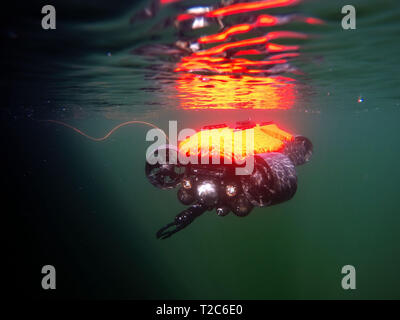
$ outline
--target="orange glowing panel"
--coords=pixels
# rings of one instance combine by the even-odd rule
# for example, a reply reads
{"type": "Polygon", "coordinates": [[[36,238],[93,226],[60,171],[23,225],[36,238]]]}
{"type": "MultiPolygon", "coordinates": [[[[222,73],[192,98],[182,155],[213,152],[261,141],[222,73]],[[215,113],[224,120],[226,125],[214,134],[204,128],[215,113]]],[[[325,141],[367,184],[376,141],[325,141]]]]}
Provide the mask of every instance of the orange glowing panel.
{"type": "Polygon", "coordinates": [[[217,9],[207,13],[207,17],[215,17],[226,16],[236,14],[245,13],[253,11],[262,10],[279,7],[292,5],[296,4],[300,2],[299,0],[268,0],[264,1],[261,1],[245,3],[239,3],[217,9]]]}
{"type": "Polygon", "coordinates": [[[280,151],[284,146],[285,142],[293,140],[293,136],[289,133],[281,129],[275,124],[257,125],[252,128],[244,129],[235,129],[228,127],[217,128],[202,130],[183,141],[179,145],[179,152],[183,155],[188,156],[192,155],[202,157],[218,157],[233,160],[243,160],[245,157],[262,153],[280,151]],[[253,143],[248,144],[249,139],[254,135],[253,143]],[[250,135],[249,138],[245,136],[250,135]]]}
{"type": "Polygon", "coordinates": [[[268,77],[260,76],[255,73],[252,76],[248,75],[237,76],[223,75],[201,75],[186,73],[181,73],[176,81],[176,87],[177,93],[173,95],[179,99],[181,108],[189,110],[210,109],[261,109],[265,110],[278,109],[292,109],[297,99],[297,90],[295,80],[288,77],[278,76],[268,77]]]}

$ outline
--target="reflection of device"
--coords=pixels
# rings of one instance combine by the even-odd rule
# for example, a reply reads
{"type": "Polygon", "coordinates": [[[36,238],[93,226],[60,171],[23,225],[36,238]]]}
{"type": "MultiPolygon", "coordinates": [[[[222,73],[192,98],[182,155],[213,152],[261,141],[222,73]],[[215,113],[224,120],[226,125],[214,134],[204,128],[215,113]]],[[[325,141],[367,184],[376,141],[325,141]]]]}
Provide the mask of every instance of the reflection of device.
{"type": "MultiPolygon", "coordinates": [[[[161,151],[164,147],[166,158],[164,164],[157,163],[153,165],[146,163],[146,176],[153,185],[162,189],[174,188],[180,184],[178,192],[178,198],[182,204],[191,206],[176,216],[173,222],[160,229],[157,233],[157,237],[164,239],[187,226],[206,211],[215,208],[218,216],[225,216],[231,211],[236,215],[242,217],[248,215],[254,206],[263,207],[273,205],[291,199],[297,190],[297,178],[295,166],[303,164],[310,159],[313,147],[311,141],[302,136],[294,136],[270,123],[257,125],[251,122],[240,122],[235,129],[222,125],[206,127],[199,133],[218,134],[222,132],[236,134],[245,134],[252,128],[254,135],[254,168],[249,175],[236,175],[235,170],[238,166],[235,161],[236,155],[232,152],[232,164],[212,164],[211,160],[206,164],[169,164],[168,159],[171,151],[177,153],[197,140],[193,140],[198,133],[183,141],[177,149],[171,146],[167,146],[157,149],[161,151]]],[[[211,143],[205,147],[193,148],[189,150],[197,150],[199,157],[205,149],[210,157],[214,147],[211,143]]],[[[225,152],[220,150],[221,157],[226,157],[225,152]]]]}

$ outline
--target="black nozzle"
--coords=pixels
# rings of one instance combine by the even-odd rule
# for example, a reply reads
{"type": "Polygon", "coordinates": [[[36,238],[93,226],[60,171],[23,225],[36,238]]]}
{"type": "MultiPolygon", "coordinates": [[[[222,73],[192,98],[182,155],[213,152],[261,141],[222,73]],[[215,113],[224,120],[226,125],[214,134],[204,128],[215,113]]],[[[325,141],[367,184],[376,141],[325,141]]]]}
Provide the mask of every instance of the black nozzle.
{"type": "Polygon", "coordinates": [[[181,230],[190,224],[198,217],[204,213],[207,209],[207,207],[203,205],[199,204],[195,204],[180,213],[175,217],[174,222],[168,224],[162,228],[155,234],[158,239],[165,239],[171,236],[175,233],[181,230]],[[175,226],[175,228],[171,230],[167,230],[172,227],[175,226]]]}

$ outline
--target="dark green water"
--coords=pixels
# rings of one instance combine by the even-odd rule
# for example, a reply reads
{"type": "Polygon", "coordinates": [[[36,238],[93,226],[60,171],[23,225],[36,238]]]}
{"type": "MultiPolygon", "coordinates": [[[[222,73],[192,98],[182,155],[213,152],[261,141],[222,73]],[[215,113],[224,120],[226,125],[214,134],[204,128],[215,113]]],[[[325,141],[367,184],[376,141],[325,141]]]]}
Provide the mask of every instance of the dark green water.
{"type": "MultiPolygon", "coordinates": [[[[28,7],[21,18],[10,21],[3,33],[4,47],[2,86],[4,99],[1,111],[6,179],[9,213],[16,221],[10,241],[12,266],[17,272],[16,293],[33,297],[219,299],[400,299],[400,216],[398,206],[400,171],[398,164],[400,139],[399,22],[400,8],[397,1],[351,1],[357,10],[357,30],[341,29],[341,7],[348,3],[344,1],[309,2],[298,6],[295,10],[326,20],[326,26],[297,26],[300,30],[316,36],[302,43],[302,56],[293,62],[305,75],[296,75],[295,100],[290,110],[237,109],[231,110],[185,110],[173,75],[148,67],[165,61],[150,62],[130,54],[131,50],[145,43],[166,42],[175,36],[168,29],[150,32],[151,23],[145,21],[142,27],[129,25],[129,18],[139,8],[122,0],[111,5],[89,1],[84,7],[75,1],[55,3],[59,20],[56,32],[40,30],[40,5],[28,7]],[[148,183],[144,174],[145,152],[150,143],[145,141],[147,127],[135,126],[122,128],[105,142],[96,143],[54,124],[35,122],[33,118],[63,120],[94,136],[101,136],[119,122],[134,119],[152,122],[167,131],[169,120],[177,120],[179,128],[198,128],[204,125],[252,118],[258,121],[272,120],[311,139],[315,147],[312,161],[298,169],[299,187],[294,199],[277,206],[256,209],[244,219],[231,215],[221,218],[210,211],[185,230],[164,241],[155,239],[155,231],[185,208],[176,199],[176,190],[158,190],[148,183]],[[41,266],[51,264],[57,268],[57,291],[48,293],[40,290],[41,266]],[[341,267],[349,264],[355,266],[357,273],[357,289],[344,291],[341,286],[341,267]]],[[[234,95],[230,95],[226,103],[236,107],[234,95]]]]}

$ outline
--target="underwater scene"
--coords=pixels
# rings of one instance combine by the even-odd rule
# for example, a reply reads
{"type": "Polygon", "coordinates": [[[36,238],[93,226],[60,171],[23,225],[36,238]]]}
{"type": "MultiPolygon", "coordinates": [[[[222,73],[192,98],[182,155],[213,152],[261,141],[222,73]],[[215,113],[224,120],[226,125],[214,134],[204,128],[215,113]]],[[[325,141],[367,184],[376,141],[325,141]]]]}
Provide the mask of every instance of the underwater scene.
{"type": "Polygon", "coordinates": [[[4,196],[3,214],[12,217],[7,236],[8,260],[13,271],[13,295],[36,299],[233,299],[237,300],[298,299],[400,299],[400,212],[399,208],[400,106],[400,3],[395,0],[310,1],[290,0],[120,0],[56,1],[29,1],[10,10],[1,27],[1,117],[4,196]],[[54,266],[57,276],[57,290],[42,290],[45,265],[54,266]],[[204,156],[210,163],[182,163],[190,156],[197,161],[204,156]],[[169,163],[150,162],[162,153],[169,163]],[[224,151],[215,136],[226,138],[224,151]],[[229,141],[244,148],[228,150],[229,141]],[[212,164],[211,157],[232,162],[212,164]],[[180,159],[171,164],[173,154],[180,159]]]}

